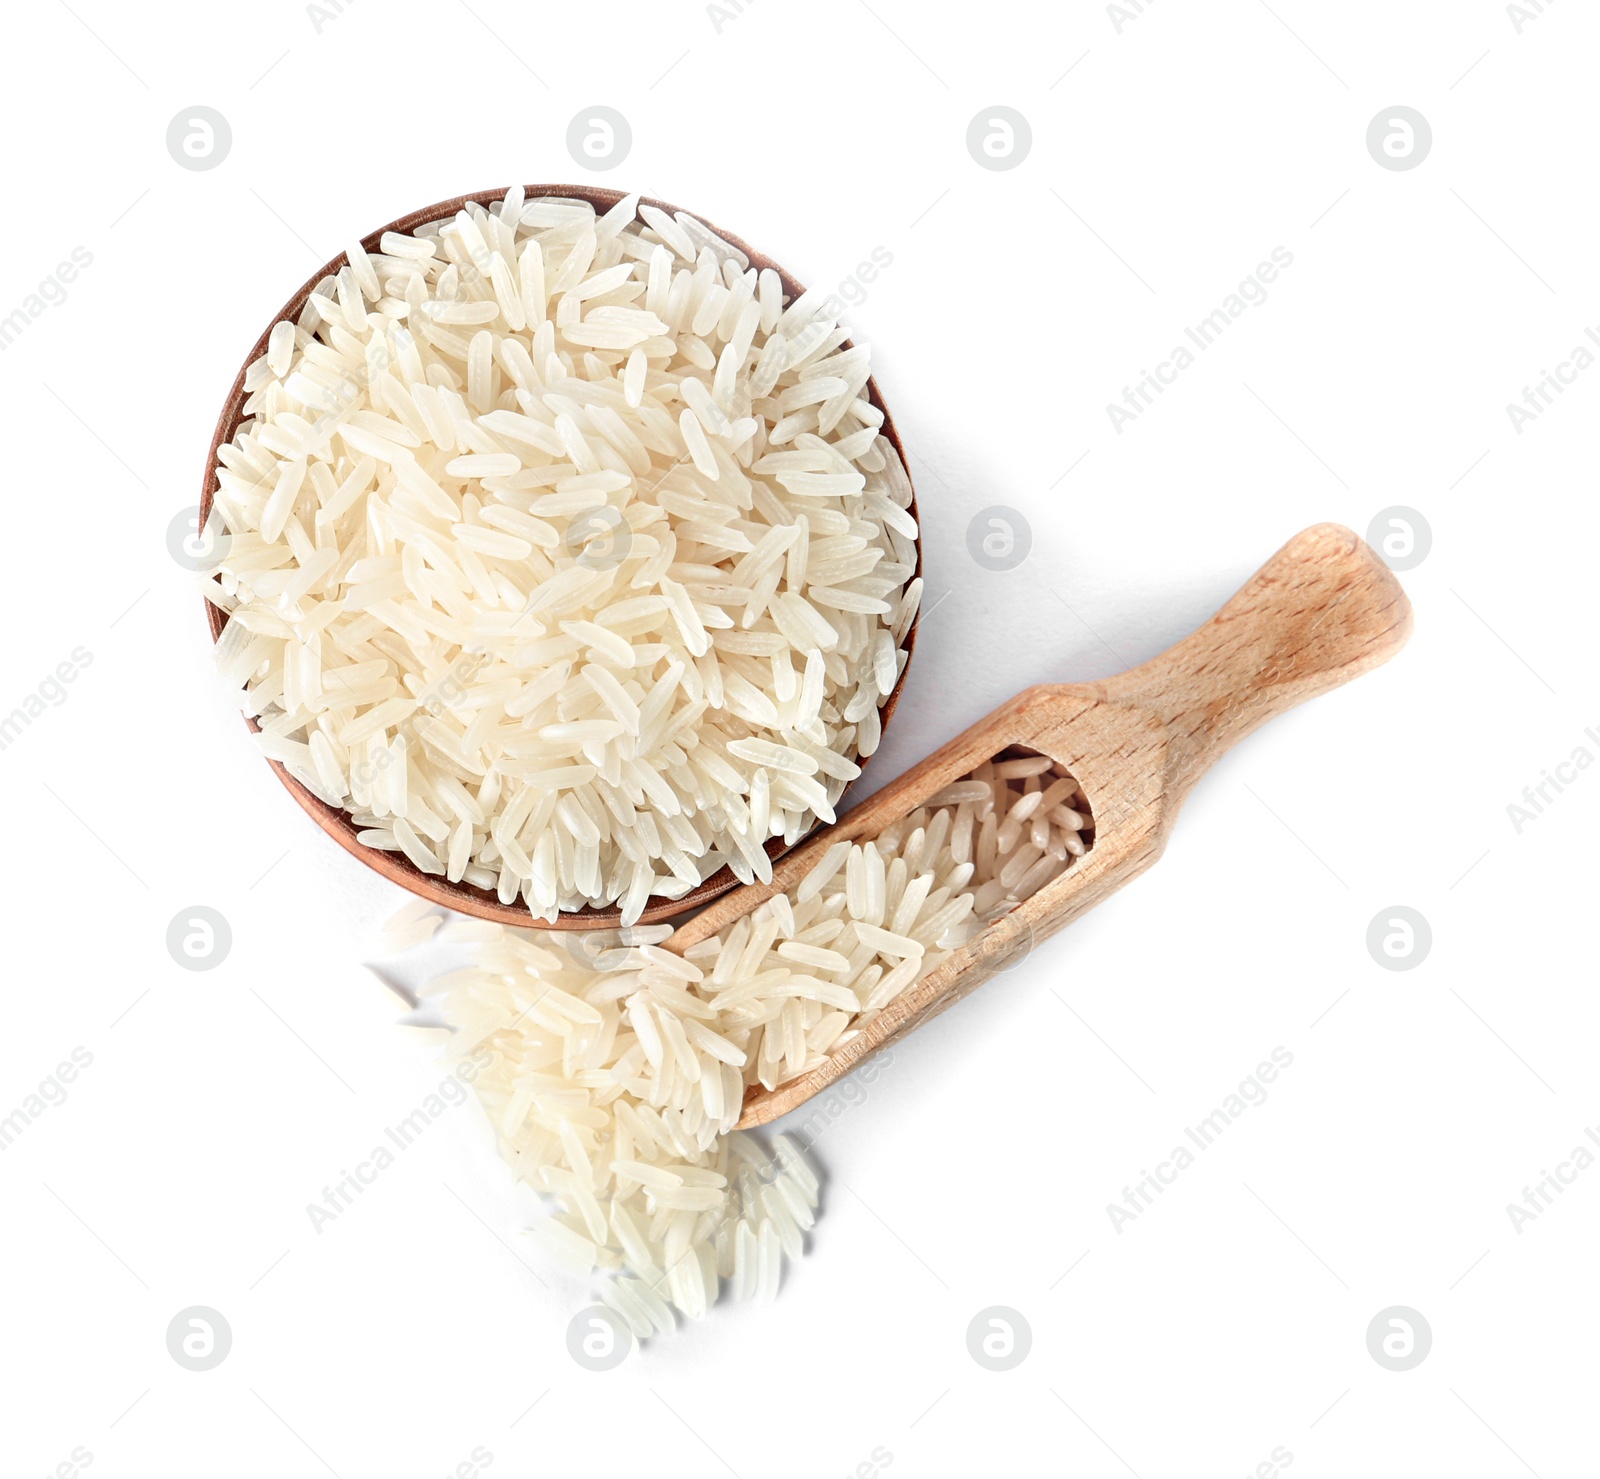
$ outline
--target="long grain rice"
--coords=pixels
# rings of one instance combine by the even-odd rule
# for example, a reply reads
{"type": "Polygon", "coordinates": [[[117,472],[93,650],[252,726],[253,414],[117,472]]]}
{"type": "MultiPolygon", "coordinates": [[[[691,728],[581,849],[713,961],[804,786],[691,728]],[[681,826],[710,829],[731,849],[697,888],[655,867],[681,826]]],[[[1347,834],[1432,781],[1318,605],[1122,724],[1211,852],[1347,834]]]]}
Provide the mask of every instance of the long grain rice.
{"type": "Polygon", "coordinates": [[[349,266],[317,285],[296,321],[274,324],[264,356],[247,368],[244,420],[220,453],[214,502],[232,539],[204,589],[231,618],[216,651],[219,670],[261,725],[260,746],[324,802],[351,812],[365,846],[401,852],[422,871],[490,889],[549,923],[563,910],[617,902],[631,925],[653,898],[676,899],[726,864],[742,881],[770,880],[765,841],[795,842],[833,806],[881,737],[878,709],[897,684],[920,595],[909,482],[865,392],[868,358],[834,323],[788,314],[778,280],[688,215],[670,216],[630,197],[600,219],[584,202],[523,199],[519,188],[501,203],[382,238],[376,254],[352,246],[349,266]]]}
{"type": "MultiPolygon", "coordinates": [[[[430,992],[455,1031],[453,1053],[490,1056],[474,1085],[517,1175],[553,1199],[553,1213],[534,1229],[541,1248],[574,1273],[601,1275],[600,1296],[641,1339],[672,1327],[671,1309],[697,1320],[724,1290],[735,1300],[769,1301],[777,1293],[783,1259],[798,1259],[819,1203],[819,1180],[795,1140],[734,1131],[748,1087],[773,1089],[820,1067],[890,1004],[1025,899],[1063,875],[1087,849],[1088,805],[1060,764],[987,762],[866,842],[838,842],[820,852],[804,880],[680,955],[661,948],[667,926],[590,935],[536,936],[476,921],[450,924],[442,938],[469,944],[475,964],[436,981],[430,992]],[[998,846],[998,821],[1032,796],[1075,800],[1047,818],[1053,849],[1041,853],[1020,831],[1005,850],[998,846]],[[979,867],[960,857],[975,824],[991,842],[979,867]]],[[[391,941],[402,947],[432,936],[432,918],[410,904],[389,925],[391,941]]]]}

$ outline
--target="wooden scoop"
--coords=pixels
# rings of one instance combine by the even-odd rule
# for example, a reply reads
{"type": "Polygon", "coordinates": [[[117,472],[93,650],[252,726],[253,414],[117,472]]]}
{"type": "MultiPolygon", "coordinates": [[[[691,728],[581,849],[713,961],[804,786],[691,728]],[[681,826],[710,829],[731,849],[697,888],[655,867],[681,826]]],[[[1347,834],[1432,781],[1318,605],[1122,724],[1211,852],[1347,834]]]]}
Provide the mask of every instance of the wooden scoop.
{"type": "Polygon", "coordinates": [[[1144,871],[1160,857],[1180,807],[1196,780],[1233,744],[1276,715],[1382,664],[1403,646],[1413,625],[1410,605],[1394,576],[1364,542],[1344,527],[1327,523],[1307,529],[1289,542],[1201,629],[1149,662],[1106,681],[1032,687],[1017,696],[775,864],[772,884],[746,886],[723,896],[668,938],[666,947],[680,952],[718,932],[775,894],[796,887],[831,844],[872,838],[934,793],[1014,746],[1061,762],[1076,779],[1092,815],[1092,845],[1067,870],[950,956],[883,1010],[820,1067],[770,1091],[757,1084],[747,1091],[740,1128],[762,1125],[792,1110],[916,1027],[961,999],[1020,953],[1046,938],[1144,871]]]}

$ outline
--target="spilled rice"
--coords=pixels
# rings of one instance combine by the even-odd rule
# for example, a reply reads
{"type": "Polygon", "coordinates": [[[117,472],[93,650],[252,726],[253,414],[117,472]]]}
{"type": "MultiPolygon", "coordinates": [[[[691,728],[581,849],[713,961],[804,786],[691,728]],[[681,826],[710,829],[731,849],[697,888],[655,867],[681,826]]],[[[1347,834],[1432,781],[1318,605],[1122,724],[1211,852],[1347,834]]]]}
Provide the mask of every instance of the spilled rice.
{"type": "MultiPolygon", "coordinates": [[[[455,1032],[451,1052],[464,1056],[488,1047],[494,1059],[474,1084],[515,1173],[554,1201],[554,1211],[529,1230],[544,1252],[576,1274],[598,1274],[598,1295],[640,1337],[673,1329],[677,1315],[698,1320],[723,1291],[736,1300],[770,1300],[777,1291],[783,1258],[799,1259],[818,1207],[818,1178],[793,1140],[734,1131],[747,1087],[774,1088],[815,1068],[958,947],[1067,869],[1088,847],[1089,811],[1074,780],[1050,760],[1034,756],[988,762],[865,845],[841,841],[826,849],[801,883],[680,956],[661,948],[667,926],[588,935],[533,935],[478,921],[452,922],[439,937],[471,943],[475,962],[425,988],[455,1032]]],[[[390,944],[403,949],[432,936],[440,919],[414,904],[390,921],[390,944]]]]}

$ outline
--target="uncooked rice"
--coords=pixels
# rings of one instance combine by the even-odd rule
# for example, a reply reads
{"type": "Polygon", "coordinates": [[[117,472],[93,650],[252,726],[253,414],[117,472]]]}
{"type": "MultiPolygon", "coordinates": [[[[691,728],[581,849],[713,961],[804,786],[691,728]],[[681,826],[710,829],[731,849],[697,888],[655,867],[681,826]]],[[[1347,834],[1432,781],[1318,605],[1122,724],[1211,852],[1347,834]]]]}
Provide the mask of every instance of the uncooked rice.
{"type": "Polygon", "coordinates": [[[481,887],[551,923],[561,911],[616,903],[630,925],[653,898],[678,899],[726,863],[741,880],[771,880],[765,841],[797,842],[833,805],[880,739],[880,708],[898,681],[921,592],[910,484],[868,394],[868,350],[819,313],[820,294],[787,302],[779,278],[684,214],[672,218],[630,196],[599,217],[588,203],[513,191],[503,201],[348,250],[348,265],[316,286],[295,323],[279,322],[245,376],[244,422],[219,454],[214,500],[228,538],[204,589],[229,618],[215,649],[218,667],[258,724],[260,747],[324,802],[349,812],[365,845],[402,854],[422,872],[481,887]]]}
{"type": "MultiPolygon", "coordinates": [[[[794,1140],[734,1131],[748,1086],[774,1088],[816,1068],[959,947],[1071,867],[1090,845],[1088,805],[1063,767],[1041,756],[1012,756],[986,763],[869,842],[827,846],[801,882],[680,956],[659,947],[668,927],[538,937],[482,921],[456,921],[440,937],[472,945],[476,961],[424,988],[454,1032],[449,1053],[491,1062],[473,1080],[506,1157],[522,1180],[553,1199],[555,1210],[529,1230],[544,1252],[577,1275],[598,1274],[597,1295],[640,1338],[674,1329],[677,1314],[698,1320],[721,1294],[764,1302],[777,1294],[783,1258],[799,1259],[818,1208],[819,1179],[794,1140]]],[[[398,950],[432,936],[439,920],[414,903],[390,921],[389,944],[398,950]]]]}

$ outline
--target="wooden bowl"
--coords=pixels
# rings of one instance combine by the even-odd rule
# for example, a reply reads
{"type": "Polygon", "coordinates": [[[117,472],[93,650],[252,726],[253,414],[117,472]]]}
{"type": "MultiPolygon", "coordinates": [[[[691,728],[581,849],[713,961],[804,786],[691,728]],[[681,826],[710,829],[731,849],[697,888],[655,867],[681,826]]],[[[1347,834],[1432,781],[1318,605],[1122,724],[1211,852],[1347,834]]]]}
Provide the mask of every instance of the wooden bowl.
{"type": "MultiPolygon", "coordinates": [[[[296,802],[328,836],[370,868],[414,894],[468,915],[520,927],[587,930],[619,926],[620,910],[614,907],[563,912],[553,926],[533,917],[522,900],[503,905],[494,892],[423,873],[401,853],[370,849],[357,841],[357,828],[347,812],[324,803],[293,777],[280,762],[267,761],[296,802]]],[[[199,527],[203,528],[210,513],[220,446],[231,441],[244,418],[246,368],[265,354],[272,325],[284,319],[296,320],[314,288],[349,262],[343,252],[313,273],[273,318],[246,355],[217,422],[207,457],[199,505],[199,527]]],[[[410,212],[361,238],[364,250],[377,253],[384,232],[408,233],[423,223],[451,218],[469,202],[490,206],[504,198],[506,188],[460,196],[410,212]]],[[[640,924],[657,923],[689,913],[737,886],[733,872],[726,866],[678,900],[660,900],[645,907],[640,924]]],[[[581,185],[525,185],[526,198],[557,196],[586,200],[600,214],[614,206],[627,192],[581,185]]],[[[791,301],[805,289],[781,265],[703,217],[698,217],[711,230],[747,255],[753,267],[776,270],[791,301]]],[[[918,628],[914,622],[901,645],[909,660],[879,713],[881,726],[886,730],[902,692],[918,628]]],[[[885,414],[880,433],[891,442],[905,467],[904,449],[874,379],[866,385],[871,403],[885,414]]],[[[208,600],[204,605],[213,640],[218,640],[229,617],[208,600]]],[[[789,850],[779,837],[765,843],[766,854],[775,861],[789,850]]],[[[681,208],[643,196],[640,201],[672,214],[681,208]]],[[[919,531],[914,579],[922,574],[922,545],[919,531]]],[[[908,511],[917,516],[915,496],[908,511]]],[[[247,718],[251,730],[259,727],[247,718]]]]}

